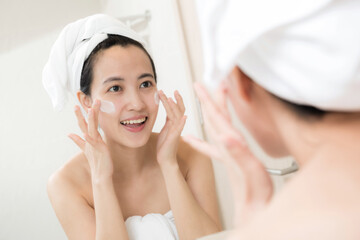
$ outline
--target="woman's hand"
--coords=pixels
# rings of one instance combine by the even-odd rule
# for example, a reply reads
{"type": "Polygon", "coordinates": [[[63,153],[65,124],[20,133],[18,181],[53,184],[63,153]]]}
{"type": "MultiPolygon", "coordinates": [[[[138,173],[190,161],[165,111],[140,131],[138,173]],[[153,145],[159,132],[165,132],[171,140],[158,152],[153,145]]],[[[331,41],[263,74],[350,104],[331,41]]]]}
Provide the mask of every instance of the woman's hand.
{"type": "Polygon", "coordinates": [[[228,111],[226,89],[222,86],[217,93],[219,103],[215,103],[209,95],[204,87],[197,83],[195,89],[200,101],[204,119],[206,131],[212,143],[205,142],[190,136],[183,138],[196,149],[212,158],[216,159],[223,162],[229,174],[229,178],[233,193],[235,208],[235,215],[234,217],[235,225],[239,226],[250,220],[252,217],[268,203],[272,195],[273,189],[272,183],[269,175],[261,162],[252,154],[240,132],[232,126],[230,115],[228,111]]]}
{"type": "Polygon", "coordinates": [[[69,136],[75,143],[84,153],[87,159],[90,166],[92,179],[93,183],[104,179],[108,179],[112,177],[113,171],[113,163],[109,151],[98,130],[98,118],[100,106],[100,100],[95,100],[92,107],[88,111],[88,125],[86,122],[80,110],[80,106],[75,106],[75,112],[78,122],[79,127],[84,135],[85,140],[75,134],[69,134],[69,136]]]}
{"type": "Polygon", "coordinates": [[[157,146],[157,157],[158,163],[162,166],[165,164],[177,164],[176,154],[181,133],[185,124],[186,120],[186,116],[184,116],[185,108],[183,100],[177,90],[174,94],[176,100],[176,104],[172,98],[168,98],[162,91],[159,91],[159,97],[166,111],[167,116],[165,124],[158,137],[157,146]]]}

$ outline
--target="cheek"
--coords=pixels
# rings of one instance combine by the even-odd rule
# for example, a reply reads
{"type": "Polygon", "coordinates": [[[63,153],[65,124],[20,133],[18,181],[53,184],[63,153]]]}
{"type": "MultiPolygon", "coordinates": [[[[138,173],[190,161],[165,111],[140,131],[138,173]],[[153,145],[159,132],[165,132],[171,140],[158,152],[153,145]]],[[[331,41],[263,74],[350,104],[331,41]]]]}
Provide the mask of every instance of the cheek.
{"type": "Polygon", "coordinates": [[[98,122],[101,129],[105,131],[103,132],[107,132],[107,128],[111,128],[112,130],[112,126],[114,117],[111,115],[106,113],[100,112],[99,115],[98,122]]]}
{"type": "Polygon", "coordinates": [[[146,104],[147,108],[151,111],[156,110],[158,109],[159,103],[160,102],[158,94],[156,89],[155,89],[148,92],[143,92],[141,98],[142,96],[142,101],[146,104]]]}
{"type": "Polygon", "coordinates": [[[156,105],[159,105],[160,100],[159,97],[157,90],[154,95],[154,101],[156,105]]]}
{"type": "Polygon", "coordinates": [[[157,112],[159,107],[159,102],[157,94],[157,92],[153,94],[152,94],[146,98],[146,102],[147,108],[148,108],[150,112],[157,112]]]}

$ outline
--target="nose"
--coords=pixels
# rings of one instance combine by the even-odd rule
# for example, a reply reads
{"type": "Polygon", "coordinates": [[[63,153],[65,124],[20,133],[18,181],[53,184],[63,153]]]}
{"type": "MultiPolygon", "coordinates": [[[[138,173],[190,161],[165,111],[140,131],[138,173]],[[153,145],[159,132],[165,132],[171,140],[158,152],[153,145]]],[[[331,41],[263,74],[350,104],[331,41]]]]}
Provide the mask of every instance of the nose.
{"type": "Polygon", "coordinates": [[[132,111],[138,111],[142,110],[145,106],[145,104],[142,98],[141,97],[140,93],[138,91],[134,90],[135,91],[129,91],[126,97],[127,106],[127,110],[132,111]]]}

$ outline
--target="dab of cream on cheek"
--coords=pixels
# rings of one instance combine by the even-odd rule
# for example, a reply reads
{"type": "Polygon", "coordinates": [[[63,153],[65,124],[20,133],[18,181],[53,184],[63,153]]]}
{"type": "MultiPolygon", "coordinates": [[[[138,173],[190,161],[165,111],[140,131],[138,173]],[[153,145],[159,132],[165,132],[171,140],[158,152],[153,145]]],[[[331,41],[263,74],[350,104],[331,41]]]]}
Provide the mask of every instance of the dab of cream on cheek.
{"type": "Polygon", "coordinates": [[[102,112],[110,114],[115,112],[115,107],[113,103],[109,101],[103,100],[101,100],[100,112],[101,110],[102,112]]]}
{"type": "Polygon", "coordinates": [[[154,96],[154,100],[156,105],[159,105],[159,97],[158,92],[155,92],[154,96]]]}

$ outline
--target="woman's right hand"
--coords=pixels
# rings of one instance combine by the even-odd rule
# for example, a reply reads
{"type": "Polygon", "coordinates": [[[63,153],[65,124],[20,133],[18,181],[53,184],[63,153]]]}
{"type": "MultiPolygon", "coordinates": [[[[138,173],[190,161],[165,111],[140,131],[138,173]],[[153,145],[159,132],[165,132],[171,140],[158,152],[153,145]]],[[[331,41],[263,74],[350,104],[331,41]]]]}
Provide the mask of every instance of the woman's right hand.
{"type": "Polygon", "coordinates": [[[231,118],[227,106],[227,90],[223,87],[219,89],[217,102],[214,101],[204,87],[199,84],[195,86],[196,93],[200,100],[207,134],[212,141],[208,143],[194,137],[190,136],[183,138],[196,149],[212,158],[223,162],[227,170],[232,189],[235,207],[235,214],[234,219],[236,227],[240,227],[251,219],[268,204],[272,196],[273,188],[270,177],[262,163],[254,156],[248,147],[245,140],[240,132],[232,126],[231,118]]]}
{"type": "Polygon", "coordinates": [[[101,180],[112,178],[113,172],[113,163],[111,158],[110,153],[106,144],[103,140],[98,130],[98,118],[100,107],[100,100],[95,100],[92,106],[88,111],[88,124],[82,114],[79,106],[75,106],[75,112],[78,122],[78,124],[84,136],[85,140],[79,136],[73,133],[68,135],[75,143],[84,153],[88,161],[90,167],[92,179],[93,183],[97,182],[101,180]]]}

